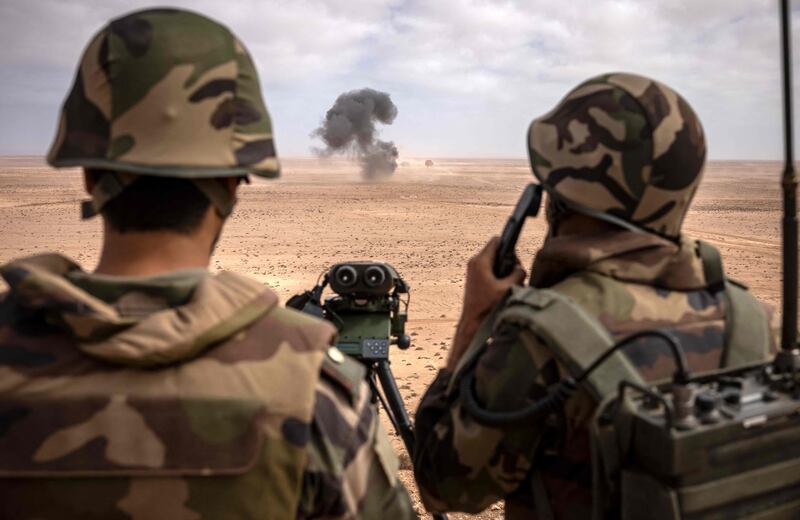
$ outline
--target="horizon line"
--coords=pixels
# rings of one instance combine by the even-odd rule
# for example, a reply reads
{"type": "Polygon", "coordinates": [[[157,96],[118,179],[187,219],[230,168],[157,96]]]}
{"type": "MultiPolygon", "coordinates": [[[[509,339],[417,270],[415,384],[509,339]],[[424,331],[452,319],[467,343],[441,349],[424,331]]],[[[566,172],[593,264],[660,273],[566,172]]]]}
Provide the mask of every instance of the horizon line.
{"type": "MultiPolygon", "coordinates": [[[[461,159],[474,160],[522,161],[528,163],[528,157],[492,156],[475,156],[441,155],[437,156],[431,155],[409,155],[406,159],[433,160],[457,160],[461,159]]],[[[279,160],[313,160],[353,161],[346,157],[319,157],[312,155],[286,155],[279,156],[279,160]]],[[[708,158],[706,162],[783,162],[784,158],[766,159],[744,158],[708,158]]],[[[21,158],[40,159],[45,162],[46,155],[37,154],[16,154],[0,153],[0,158],[21,158]]],[[[398,163],[403,163],[403,157],[399,157],[398,163]]]]}

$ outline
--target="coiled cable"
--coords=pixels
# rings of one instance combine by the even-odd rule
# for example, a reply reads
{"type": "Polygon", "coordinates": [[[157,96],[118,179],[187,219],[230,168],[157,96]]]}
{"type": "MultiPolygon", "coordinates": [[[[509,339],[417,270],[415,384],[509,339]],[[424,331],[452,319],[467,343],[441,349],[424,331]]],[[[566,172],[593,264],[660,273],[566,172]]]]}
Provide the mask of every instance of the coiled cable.
{"type": "Polygon", "coordinates": [[[559,410],[569,398],[573,396],[580,384],[619,349],[643,337],[655,337],[661,339],[668,345],[675,360],[676,368],[674,382],[684,384],[689,381],[690,375],[682,348],[673,334],[664,330],[645,330],[627,336],[619,341],[599,356],[575,379],[568,377],[558,382],[554,390],[546,396],[526,407],[511,411],[492,411],[482,407],[475,398],[474,379],[474,367],[482,351],[474,357],[460,383],[459,394],[462,405],[467,413],[480,423],[490,426],[501,426],[522,423],[544,418],[559,410]]]}

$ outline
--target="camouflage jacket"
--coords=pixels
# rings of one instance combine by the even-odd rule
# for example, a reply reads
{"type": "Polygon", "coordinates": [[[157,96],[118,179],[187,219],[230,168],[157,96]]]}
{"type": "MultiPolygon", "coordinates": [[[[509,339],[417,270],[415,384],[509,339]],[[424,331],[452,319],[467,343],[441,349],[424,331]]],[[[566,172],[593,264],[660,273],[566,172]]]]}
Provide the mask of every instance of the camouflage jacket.
{"type": "Polygon", "coordinates": [[[44,255],[13,262],[0,269],[12,290],[0,297],[0,518],[195,518],[355,518],[366,517],[409,518],[413,515],[406,491],[396,478],[397,460],[381,428],[359,365],[330,349],[334,330],[326,323],[278,306],[277,296],[257,282],[226,272],[213,277],[203,270],[182,271],[158,277],[128,278],[86,274],[64,256],[44,255]]]}
{"type": "MultiPolygon", "coordinates": [[[[505,497],[507,518],[536,518],[534,486],[543,485],[555,518],[590,518],[592,503],[589,428],[596,404],[585,390],[579,390],[560,414],[540,423],[493,428],[476,423],[461,407],[457,391],[448,392],[451,374],[443,369],[423,397],[416,416],[417,442],[414,465],[424,504],[433,511],[478,511],[505,497]]],[[[615,231],[590,237],[555,237],[547,241],[534,262],[532,283],[537,287],[549,287],[572,298],[601,321],[616,340],[642,329],[665,328],[672,331],[682,343],[691,371],[705,371],[720,367],[725,319],[722,293],[709,293],[695,242],[684,237],[679,244],[649,234],[626,231],[615,231]]],[[[501,411],[521,409],[540,397],[567,372],[533,333],[510,325],[496,329],[490,344],[474,367],[476,395],[487,409],[501,411]]],[[[666,346],[645,338],[625,348],[625,353],[647,380],[669,377],[675,366],[666,346]]],[[[772,350],[776,349],[776,337],[772,337],[772,350]]]]}

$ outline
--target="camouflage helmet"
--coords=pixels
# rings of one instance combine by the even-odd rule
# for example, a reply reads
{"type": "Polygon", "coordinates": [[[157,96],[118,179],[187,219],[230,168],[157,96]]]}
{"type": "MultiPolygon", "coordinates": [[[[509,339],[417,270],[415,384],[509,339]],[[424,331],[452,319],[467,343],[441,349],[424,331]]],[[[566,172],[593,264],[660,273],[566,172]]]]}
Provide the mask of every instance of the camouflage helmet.
{"type": "Polygon", "coordinates": [[[572,210],[631,229],[648,231],[670,238],[679,236],[682,223],[701,178],[706,152],[704,135],[699,119],[686,101],[670,88],[649,78],[625,73],[615,73],[595,77],[576,87],[551,112],[532,121],[528,134],[528,149],[533,172],[551,196],[572,210]]]}
{"type": "Polygon", "coordinates": [[[279,176],[279,165],[273,140],[271,121],[261,96],[259,83],[253,62],[241,42],[224,26],[199,14],[179,9],[151,9],[134,12],[112,21],[94,36],[82,56],[72,89],[63,105],[57,134],[48,155],[48,162],[55,167],[79,166],[122,172],[100,189],[111,197],[99,197],[103,203],[117,194],[139,174],[197,179],[198,187],[214,187],[200,181],[215,177],[255,175],[269,177],[279,176]]]}

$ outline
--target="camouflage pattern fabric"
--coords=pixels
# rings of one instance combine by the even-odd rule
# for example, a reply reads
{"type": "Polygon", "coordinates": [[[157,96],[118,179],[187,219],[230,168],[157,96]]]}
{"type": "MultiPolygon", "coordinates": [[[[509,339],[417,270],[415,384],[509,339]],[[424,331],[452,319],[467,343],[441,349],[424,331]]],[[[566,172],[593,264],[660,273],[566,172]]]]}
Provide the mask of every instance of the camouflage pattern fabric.
{"type": "MultiPolygon", "coordinates": [[[[414,465],[424,504],[433,511],[478,511],[505,497],[507,519],[537,518],[533,490],[538,472],[556,518],[591,518],[592,508],[589,426],[597,405],[583,388],[556,415],[544,422],[502,427],[488,427],[475,422],[462,408],[456,391],[448,393],[451,375],[443,369],[422,399],[416,417],[417,442],[414,465]]],[[[572,298],[605,326],[616,340],[642,329],[664,328],[675,334],[685,350],[690,369],[698,373],[720,367],[724,339],[725,311],[722,294],[709,292],[695,241],[683,237],[679,243],[652,234],[620,230],[590,236],[549,237],[535,259],[533,283],[538,287],[548,287],[572,298]]],[[[495,330],[491,343],[474,367],[476,395],[485,408],[501,412],[519,409],[540,398],[568,372],[554,357],[552,352],[529,330],[502,323],[495,330]]],[[[647,380],[668,378],[674,369],[673,359],[666,346],[648,337],[626,347],[625,354],[647,380]]],[[[778,323],[773,323],[772,351],[776,350],[778,323]]]]}
{"type": "Polygon", "coordinates": [[[67,257],[44,255],[17,261],[0,268],[12,291],[0,296],[0,517],[17,519],[114,518],[145,519],[363,517],[411,518],[413,514],[406,491],[396,478],[397,461],[378,422],[360,364],[329,355],[334,331],[329,324],[278,306],[277,296],[257,282],[226,272],[213,277],[203,270],[189,270],[156,277],[130,278],[86,274],[67,257]]]}
{"type": "Polygon", "coordinates": [[[279,174],[271,121],[261,96],[257,74],[251,58],[242,44],[227,28],[198,14],[178,9],[152,9],[132,13],[112,21],[95,35],[82,56],[72,89],[63,106],[58,131],[48,156],[49,163],[55,167],[81,166],[155,175],[202,178],[254,174],[273,178],[279,174]]]}
{"type": "Polygon", "coordinates": [[[672,238],[678,237],[683,219],[702,176],[706,150],[703,131],[699,120],[687,102],[669,87],[651,79],[631,74],[616,73],[599,76],[585,82],[573,90],[551,112],[531,122],[528,138],[529,154],[534,173],[548,192],[574,210],[633,229],[642,229],[672,238]]]}

